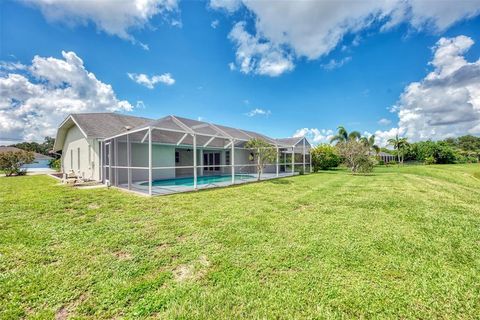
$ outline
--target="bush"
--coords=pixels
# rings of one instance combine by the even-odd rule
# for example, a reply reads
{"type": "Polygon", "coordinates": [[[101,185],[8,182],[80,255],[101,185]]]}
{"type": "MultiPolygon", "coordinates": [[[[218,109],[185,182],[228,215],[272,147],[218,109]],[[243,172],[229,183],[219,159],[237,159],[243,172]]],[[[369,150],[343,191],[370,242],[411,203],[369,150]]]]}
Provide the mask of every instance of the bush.
{"type": "Polygon", "coordinates": [[[55,169],[53,170],[59,171],[61,167],[61,160],[60,158],[58,159],[54,159],[50,160],[49,164],[50,168],[55,169]]]}
{"type": "Polygon", "coordinates": [[[350,169],[352,173],[365,173],[373,171],[374,161],[369,154],[369,148],[362,143],[356,140],[350,140],[345,142],[341,142],[336,145],[339,154],[342,158],[346,166],[350,169]]]}
{"type": "Polygon", "coordinates": [[[431,165],[436,163],[436,159],[432,156],[429,156],[425,158],[424,163],[426,165],[431,165]]]}
{"type": "Polygon", "coordinates": [[[26,151],[7,151],[9,152],[0,153],[0,170],[5,172],[6,176],[17,175],[24,175],[27,171],[20,169],[24,164],[28,164],[33,162],[34,156],[32,152],[26,151]]]}
{"type": "Polygon", "coordinates": [[[312,161],[313,171],[318,173],[318,170],[325,170],[337,167],[341,164],[341,159],[337,152],[336,148],[330,145],[326,144],[322,144],[315,147],[311,150],[312,161]]]}
{"type": "Polygon", "coordinates": [[[385,162],[382,160],[378,160],[378,165],[385,165],[385,162]]]}

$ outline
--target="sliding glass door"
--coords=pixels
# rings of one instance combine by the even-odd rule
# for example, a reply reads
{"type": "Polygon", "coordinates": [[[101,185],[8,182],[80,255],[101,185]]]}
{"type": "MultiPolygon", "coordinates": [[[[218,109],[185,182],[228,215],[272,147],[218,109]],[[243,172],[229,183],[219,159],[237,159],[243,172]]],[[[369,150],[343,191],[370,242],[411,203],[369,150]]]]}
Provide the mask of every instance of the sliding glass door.
{"type": "Polygon", "coordinates": [[[212,173],[219,172],[220,170],[220,152],[204,152],[203,154],[203,158],[204,172],[208,173],[212,173]]]}

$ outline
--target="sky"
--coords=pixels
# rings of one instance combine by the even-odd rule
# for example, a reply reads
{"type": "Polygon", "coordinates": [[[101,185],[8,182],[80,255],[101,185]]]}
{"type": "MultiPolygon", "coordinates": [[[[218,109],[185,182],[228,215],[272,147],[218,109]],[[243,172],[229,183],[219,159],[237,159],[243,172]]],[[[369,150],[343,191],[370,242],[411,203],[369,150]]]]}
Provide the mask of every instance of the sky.
{"type": "Polygon", "coordinates": [[[0,0],[0,145],[20,141],[42,141],[45,136],[55,136],[57,126],[69,113],[90,112],[117,112],[157,119],[171,114],[260,132],[272,137],[306,136],[314,144],[328,142],[339,125],[366,135],[375,134],[378,144],[385,145],[387,139],[398,134],[414,141],[430,139],[435,140],[468,134],[480,135],[480,0],[456,1],[394,0],[380,1],[261,1],[239,0],[218,1],[136,0],[126,1],[0,0]]]}

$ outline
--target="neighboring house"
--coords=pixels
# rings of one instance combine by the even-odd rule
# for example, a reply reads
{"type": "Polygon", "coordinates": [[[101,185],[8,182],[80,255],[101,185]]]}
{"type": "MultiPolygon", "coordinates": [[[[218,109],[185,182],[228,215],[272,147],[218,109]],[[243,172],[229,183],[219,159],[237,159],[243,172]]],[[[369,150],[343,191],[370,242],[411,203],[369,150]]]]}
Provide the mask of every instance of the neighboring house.
{"type": "Polygon", "coordinates": [[[160,194],[256,180],[256,166],[252,158],[252,151],[244,148],[245,143],[254,138],[262,139],[277,150],[277,160],[264,168],[262,178],[268,178],[294,174],[301,171],[310,173],[310,143],[304,138],[273,139],[258,133],[175,116],[169,116],[156,120],[112,113],[90,113],[86,114],[73,114],[67,117],[59,127],[53,151],[61,153],[62,172],[67,173],[71,172],[87,180],[94,180],[118,187],[150,194],[160,194]]]}
{"type": "Polygon", "coordinates": [[[370,155],[377,157],[377,159],[383,161],[384,163],[388,163],[396,160],[396,157],[393,155],[382,151],[377,154],[376,152],[370,152],[370,155]]]}
{"type": "MultiPolygon", "coordinates": [[[[34,161],[30,164],[23,165],[22,168],[27,169],[50,169],[49,164],[50,162],[53,158],[49,156],[37,153],[34,152],[34,161]]],[[[12,151],[25,151],[23,150],[15,147],[7,146],[0,146],[0,153],[2,153],[12,151]]]]}

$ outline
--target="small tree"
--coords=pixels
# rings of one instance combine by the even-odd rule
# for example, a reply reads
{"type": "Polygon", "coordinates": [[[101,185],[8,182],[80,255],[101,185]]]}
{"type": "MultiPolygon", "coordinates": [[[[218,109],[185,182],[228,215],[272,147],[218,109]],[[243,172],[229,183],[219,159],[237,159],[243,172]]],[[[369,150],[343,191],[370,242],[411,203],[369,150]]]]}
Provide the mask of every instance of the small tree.
{"type": "Polygon", "coordinates": [[[336,148],[328,144],[320,144],[312,149],[311,152],[313,171],[316,172],[319,170],[324,170],[337,167],[340,165],[341,161],[340,157],[337,152],[336,148]]]}
{"type": "Polygon", "coordinates": [[[254,162],[255,160],[258,175],[257,180],[261,180],[261,175],[266,164],[271,163],[275,161],[277,156],[277,151],[275,147],[263,140],[255,138],[253,138],[246,143],[245,148],[251,149],[254,162]]]}
{"type": "Polygon", "coordinates": [[[0,170],[3,170],[5,172],[6,176],[10,176],[14,174],[21,175],[26,172],[20,168],[25,164],[33,163],[34,157],[33,152],[25,151],[7,151],[9,152],[0,153],[0,170]]]}
{"type": "Polygon", "coordinates": [[[392,145],[397,152],[398,162],[402,164],[404,159],[405,151],[408,145],[409,145],[407,139],[408,138],[400,138],[397,134],[394,138],[388,139],[388,144],[392,145]]]}
{"type": "Polygon", "coordinates": [[[343,142],[337,144],[336,147],[340,156],[342,157],[346,166],[350,169],[352,173],[360,173],[372,172],[374,163],[371,156],[369,154],[369,147],[362,143],[356,140],[351,140],[343,142]]]}

